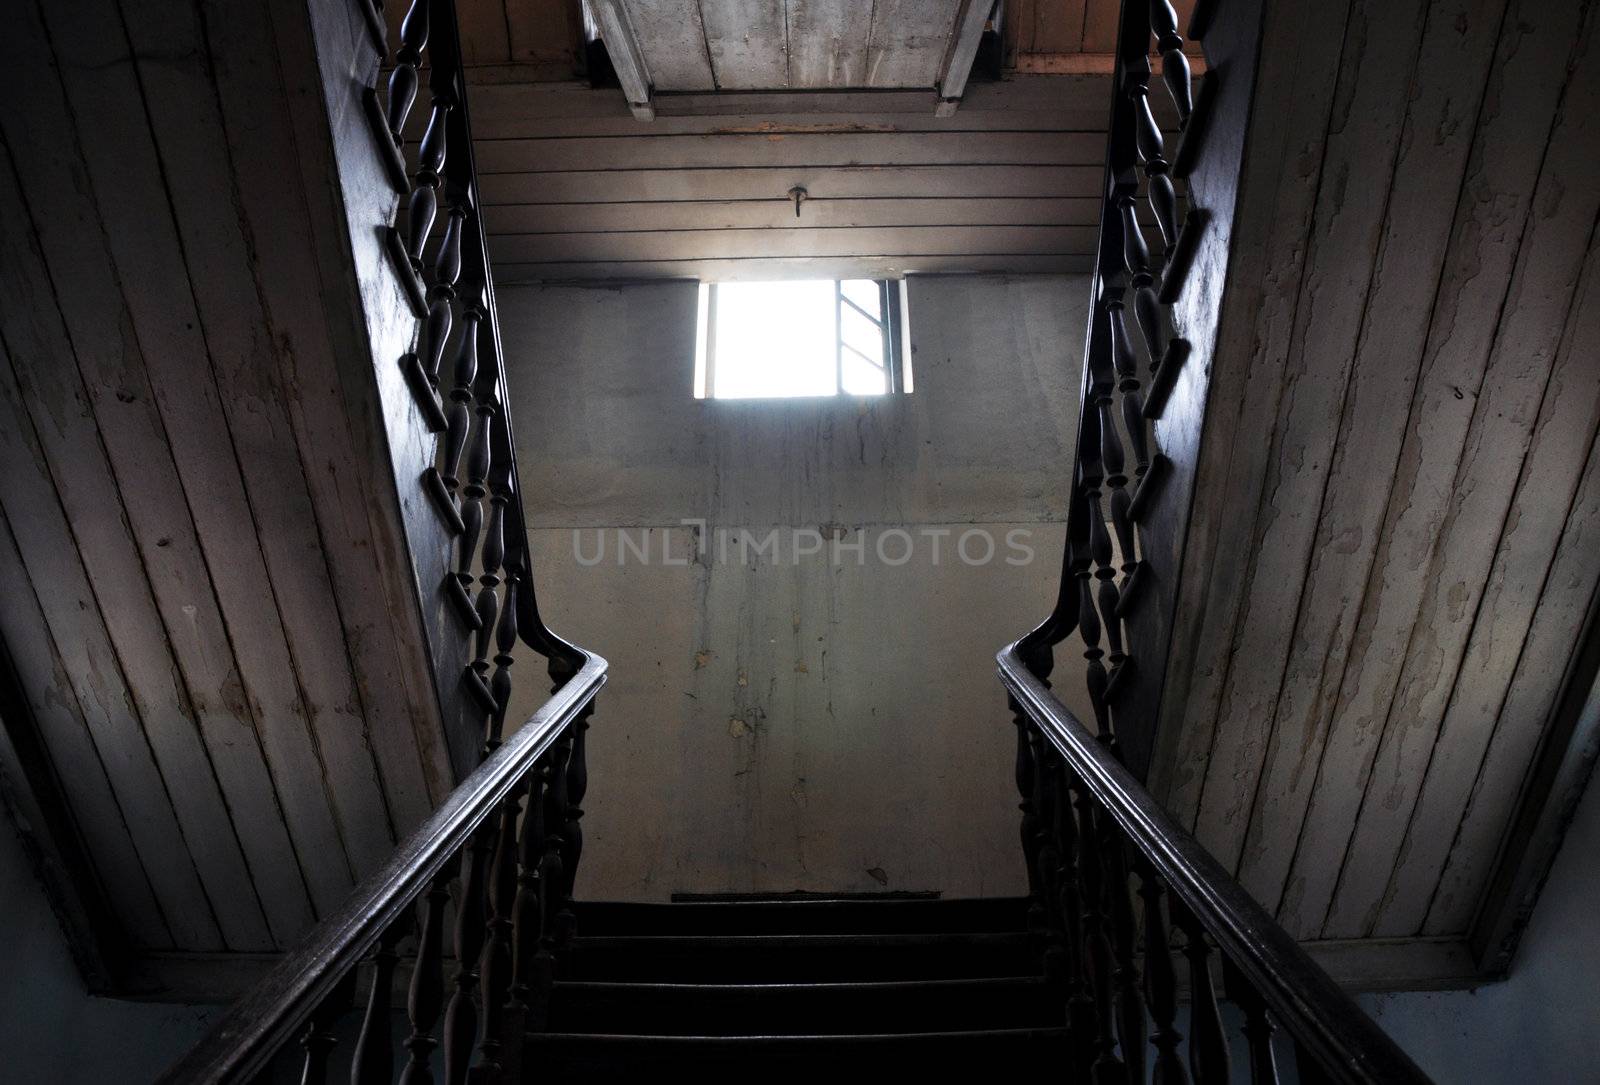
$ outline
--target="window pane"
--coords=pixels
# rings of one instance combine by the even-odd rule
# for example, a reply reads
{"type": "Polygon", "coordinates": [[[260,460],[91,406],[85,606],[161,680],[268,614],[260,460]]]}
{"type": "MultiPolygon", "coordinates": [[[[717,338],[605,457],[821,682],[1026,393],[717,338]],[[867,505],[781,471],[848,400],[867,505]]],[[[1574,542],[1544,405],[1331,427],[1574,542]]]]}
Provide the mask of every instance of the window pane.
{"type": "Polygon", "coordinates": [[[883,317],[881,299],[880,284],[874,280],[841,280],[840,285],[843,294],[868,314],[881,321],[883,317]]]}
{"type": "Polygon", "coordinates": [[[879,395],[887,393],[887,381],[884,369],[846,349],[842,354],[842,362],[843,392],[852,395],[879,395]]]}
{"type": "Polygon", "coordinates": [[[837,393],[835,342],[835,286],[832,280],[758,283],[719,283],[715,320],[715,349],[711,368],[714,384],[713,396],[721,398],[833,395],[837,393]]]}
{"type": "Polygon", "coordinates": [[[841,312],[841,337],[845,343],[870,359],[881,364],[883,353],[883,333],[881,328],[853,309],[848,305],[844,305],[841,312]]]}

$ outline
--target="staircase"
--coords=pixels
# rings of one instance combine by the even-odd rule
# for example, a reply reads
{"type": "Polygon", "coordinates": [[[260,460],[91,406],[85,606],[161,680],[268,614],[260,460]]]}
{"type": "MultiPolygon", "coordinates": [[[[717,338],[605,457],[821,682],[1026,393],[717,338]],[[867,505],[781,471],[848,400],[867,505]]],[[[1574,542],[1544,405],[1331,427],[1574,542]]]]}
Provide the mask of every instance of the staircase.
{"type": "MultiPolygon", "coordinates": [[[[1015,731],[1020,856],[1027,898],[976,900],[894,897],[704,899],[670,904],[589,903],[579,899],[589,781],[585,735],[609,666],[602,657],[561,640],[543,623],[533,594],[488,254],[479,205],[453,0],[410,0],[383,103],[369,57],[359,113],[340,100],[335,115],[366,118],[407,214],[381,233],[410,308],[411,351],[377,356],[429,436],[395,444],[418,452],[396,475],[426,494],[417,583],[441,585],[431,607],[439,689],[457,693],[460,783],[375,871],[162,1079],[180,1085],[267,1081],[292,1060],[304,1084],[444,1081],[445,1085],[624,1079],[629,1072],[673,1068],[700,1076],[746,1067],[768,1080],[1000,1068],[1104,1085],[1278,1083],[1278,1061],[1293,1059],[1293,1081],[1404,1085],[1428,1080],[1141,782],[1164,661],[1163,570],[1148,559],[1180,548],[1146,536],[1186,475],[1148,440],[1191,350],[1191,340],[1166,334],[1187,267],[1221,268],[1225,208],[1195,207],[1179,225],[1173,177],[1187,181],[1213,109],[1241,131],[1249,83],[1193,99],[1175,14],[1166,0],[1123,4],[1090,343],[1062,587],[1049,619],[996,656],[1015,731]],[[1055,648],[1072,635],[1082,644],[1095,728],[1086,727],[1051,690],[1055,648]],[[507,719],[518,643],[544,658],[554,692],[520,727],[507,719]],[[1170,164],[1148,102],[1153,41],[1184,132],[1170,164]],[[407,173],[407,119],[426,72],[431,106],[414,173],[407,173]],[[1164,240],[1159,268],[1144,242],[1135,198],[1142,187],[1164,240]],[[1128,304],[1151,368],[1145,393],[1125,314],[1128,304]],[[448,222],[425,260],[442,195],[448,222]],[[452,366],[443,365],[459,308],[452,366]]],[[[1258,3],[1232,0],[1207,62],[1253,64],[1258,3]]],[[[380,3],[353,0],[385,55],[380,3]]],[[[1205,3],[1189,25],[1194,37],[1215,19],[1205,3]]]]}
{"type": "Polygon", "coordinates": [[[579,931],[562,977],[555,984],[547,1031],[531,1035],[524,1065],[563,1080],[654,1070],[748,1069],[762,1075],[847,1069],[852,1075],[1065,1055],[1064,1002],[1046,986],[1039,953],[1025,930],[1026,900],[1018,898],[947,900],[890,896],[842,898],[746,898],[666,904],[589,903],[576,906],[579,931]]]}

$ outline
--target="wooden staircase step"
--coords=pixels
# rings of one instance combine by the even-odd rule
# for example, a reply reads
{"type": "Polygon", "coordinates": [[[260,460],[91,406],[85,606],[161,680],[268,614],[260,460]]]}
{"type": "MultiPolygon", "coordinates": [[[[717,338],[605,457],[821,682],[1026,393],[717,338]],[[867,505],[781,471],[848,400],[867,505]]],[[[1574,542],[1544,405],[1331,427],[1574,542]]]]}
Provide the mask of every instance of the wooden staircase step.
{"type": "Polygon", "coordinates": [[[856,1033],[917,1033],[1051,1027],[1063,1023],[1065,1007],[1040,977],[993,978],[855,983],[725,984],[558,982],[551,1005],[550,1030],[559,1033],[655,1034],[725,1036],[754,1035],[836,1035],[856,1033]]]}
{"type": "Polygon", "coordinates": [[[542,1033],[529,1035],[525,1063],[527,1080],[617,1080],[616,1074],[665,1070],[699,1074],[711,1068],[724,1073],[748,1069],[764,1082],[798,1073],[842,1075],[850,1080],[863,1080],[866,1074],[894,1074],[902,1077],[908,1072],[937,1072],[944,1078],[953,1070],[1011,1065],[1014,1070],[1068,1057],[1068,1035],[1064,1028],[1024,1028],[907,1034],[760,1036],[691,1036],[542,1033]]]}
{"type": "Polygon", "coordinates": [[[1042,974],[1040,949],[1025,933],[927,933],[915,934],[744,935],[583,935],[576,939],[560,978],[571,980],[685,983],[820,983],[1034,976],[1042,974]]]}
{"type": "Polygon", "coordinates": [[[1023,932],[1027,902],[1024,898],[967,898],[943,899],[782,898],[662,903],[580,902],[577,906],[578,929],[591,935],[696,935],[847,934],[1023,932]]]}

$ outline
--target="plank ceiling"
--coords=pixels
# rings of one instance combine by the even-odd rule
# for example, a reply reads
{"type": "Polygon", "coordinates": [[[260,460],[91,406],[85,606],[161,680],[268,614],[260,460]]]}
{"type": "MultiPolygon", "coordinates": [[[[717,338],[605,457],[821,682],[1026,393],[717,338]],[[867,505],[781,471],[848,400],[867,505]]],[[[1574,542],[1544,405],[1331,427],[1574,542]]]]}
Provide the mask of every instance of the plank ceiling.
{"type": "Polygon", "coordinates": [[[1594,235],[1600,203],[1600,4],[1494,0],[1270,4],[1236,242],[1248,273],[1230,281],[1188,545],[1162,732],[1167,742],[1155,771],[1170,803],[1292,932],[1306,939],[1462,938],[1474,933],[1500,859],[1516,862],[1521,844],[1508,834],[1542,743],[1565,744],[1553,710],[1600,581],[1600,251],[1594,235]]]}
{"type": "Polygon", "coordinates": [[[0,55],[14,93],[0,120],[0,606],[0,633],[28,710],[4,721],[17,743],[41,751],[29,782],[61,792],[95,881],[113,904],[125,946],[136,950],[261,951],[284,947],[338,904],[451,785],[419,628],[411,566],[382,490],[387,467],[362,440],[341,382],[340,300],[356,301],[349,268],[318,268],[319,244],[296,166],[312,169],[289,80],[275,37],[264,5],[230,3],[226,18],[200,19],[201,5],[109,0],[63,5],[28,0],[10,7],[0,55]],[[324,292],[322,273],[343,279],[344,289],[324,292]]]}
{"type": "MultiPolygon", "coordinates": [[[[934,86],[962,0],[624,0],[658,92],[724,89],[821,89],[934,86]]],[[[482,69],[479,78],[566,80],[581,68],[584,43],[583,0],[456,0],[465,63],[482,69]]],[[[999,15],[1008,66],[1030,71],[1077,70],[1114,51],[1120,0],[1006,0],[999,15]]],[[[387,4],[391,31],[397,29],[407,4],[387,4]]],[[[1177,0],[1181,26],[1186,23],[1195,0],[1177,0]]]]}
{"type": "Polygon", "coordinates": [[[649,277],[764,278],[949,271],[1086,271],[1097,231],[1106,79],[1092,76],[1040,76],[972,88],[956,118],[935,118],[926,92],[786,98],[783,104],[708,96],[685,103],[691,115],[661,115],[646,125],[632,119],[619,93],[558,84],[482,85],[473,90],[474,132],[491,253],[499,281],[649,277]],[[798,214],[788,192],[798,186],[807,192],[798,214]]]}
{"type": "MultiPolygon", "coordinates": [[[[922,3],[714,2],[710,0],[627,0],[628,14],[657,93],[655,121],[634,121],[617,89],[592,90],[560,71],[582,18],[566,3],[469,0],[461,4],[466,60],[473,67],[472,124],[497,280],[890,276],[924,272],[1067,272],[1088,270],[1095,243],[1117,0],[1030,0],[1016,4],[1004,38],[1016,75],[1001,83],[971,83],[955,117],[935,118],[933,89],[961,5],[955,0],[922,3]],[[797,186],[807,192],[798,216],[788,192],[797,186]]],[[[1193,0],[1177,4],[1185,20],[1193,0]]]]}

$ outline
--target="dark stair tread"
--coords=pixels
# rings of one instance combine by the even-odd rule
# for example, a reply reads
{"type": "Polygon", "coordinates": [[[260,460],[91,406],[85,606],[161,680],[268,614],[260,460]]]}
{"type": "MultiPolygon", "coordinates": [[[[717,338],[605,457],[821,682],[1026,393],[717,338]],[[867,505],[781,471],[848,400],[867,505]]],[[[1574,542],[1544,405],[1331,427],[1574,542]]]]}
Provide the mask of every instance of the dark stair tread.
{"type": "Polygon", "coordinates": [[[703,1047],[729,1049],[744,1047],[769,1050],[796,1049],[837,1046],[869,1046],[895,1044],[920,1047],[1020,1041],[1046,1041],[1065,1040],[1069,1033],[1065,1027],[946,1031],[935,1033],[885,1033],[798,1035],[773,1034],[728,1036],[700,1035],[574,1033],[531,1033],[526,1037],[537,1046],[556,1045],[589,1045],[620,1048],[654,1046],[687,1050],[703,1047]]]}
{"type": "Polygon", "coordinates": [[[1023,933],[957,933],[937,934],[707,935],[580,935],[564,965],[563,979],[674,982],[768,983],[999,977],[1039,975],[1042,967],[1036,945],[1023,933]]]}
{"type": "Polygon", "coordinates": [[[752,1034],[768,1031],[778,1034],[922,1033],[1054,1026],[1063,1020],[1064,1006],[1041,977],[992,977],[984,978],[846,983],[732,984],[633,983],[566,981],[557,983],[551,1006],[550,1030],[563,1033],[752,1034]]]}
{"type": "Polygon", "coordinates": [[[602,901],[577,903],[578,929],[595,935],[656,934],[844,934],[978,932],[1018,932],[1025,929],[1027,901],[1022,898],[787,898],[678,902],[670,903],[602,901]]]}
{"type": "Polygon", "coordinates": [[[762,1082],[775,1081],[774,1072],[786,1075],[796,1072],[846,1074],[854,1081],[869,1073],[939,1072],[942,1076],[956,1068],[994,1068],[996,1059],[1022,1059],[1024,1066],[1043,1056],[1066,1057],[1069,1036],[1063,1027],[911,1034],[712,1036],[531,1034],[524,1064],[531,1080],[551,1080],[554,1075],[600,1074],[613,1081],[617,1074],[662,1069],[697,1072],[712,1068],[760,1070],[762,1082]]]}

